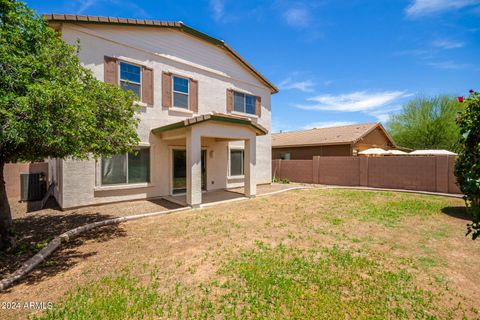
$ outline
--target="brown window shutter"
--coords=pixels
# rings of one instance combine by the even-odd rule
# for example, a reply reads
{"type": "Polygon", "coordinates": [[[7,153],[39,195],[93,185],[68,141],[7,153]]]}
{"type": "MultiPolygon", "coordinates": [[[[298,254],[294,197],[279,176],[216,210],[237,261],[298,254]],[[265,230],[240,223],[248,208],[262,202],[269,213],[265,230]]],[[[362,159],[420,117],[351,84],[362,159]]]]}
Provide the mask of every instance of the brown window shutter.
{"type": "Polygon", "coordinates": [[[118,86],[119,82],[119,76],[118,59],[112,57],[104,56],[104,82],[107,83],[118,86]]]}
{"type": "Polygon", "coordinates": [[[143,66],[142,71],[142,102],[143,102],[149,105],[153,105],[154,103],[154,84],[153,73],[153,69],[148,68],[143,66]]]}
{"type": "Polygon", "coordinates": [[[229,89],[227,89],[226,94],[226,105],[227,113],[231,113],[233,110],[233,90],[229,89]]]}
{"type": "Polygon", "coordinates": [[[172,78],[170,73],[163,72],[162,77],[162,106],[166,108],[171,108],[172,106],[172,78]]]}
{"type": "Polygon", "coordinates": [[[256,115],[259,117],[261,117],[261,97],[257,96],[256,97],[256,115]]]}
{"type": "Polygon", "coordinates": [[[192,112],[197,113],[198,113],[198,81],[191,79],[189,79],[189,98],[190,104],[189,108],[192,112]]]}

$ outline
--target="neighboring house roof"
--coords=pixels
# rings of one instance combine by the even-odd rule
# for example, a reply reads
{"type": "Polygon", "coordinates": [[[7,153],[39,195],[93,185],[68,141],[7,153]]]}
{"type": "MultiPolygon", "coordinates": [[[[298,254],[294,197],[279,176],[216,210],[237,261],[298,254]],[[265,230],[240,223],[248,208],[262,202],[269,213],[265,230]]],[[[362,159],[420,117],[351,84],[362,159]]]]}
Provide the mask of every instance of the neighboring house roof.
{"type": "Polygon", "coordinates": [[[394,145],[393,141],[380,123],[367,123],[324,128],[286,132],[272,134],[272,148],[305,146],[328,145],[351,144],[356,143],[369,133],[378,128],[383,131],[387,139],[394,145]]]}
{"type": "Polygon", "coordinates": [[[176,22],[152,20],[111,17],[89,16],[66,14],[44,14],[43,17],[50,22],[69,22],[88,23],[99,24],[122,25],[144,26],[176,29],[208,42],[223,49],[242,65],[271,90],[271,93],[276,93],[280,90],[251,65],[232,48],[222,40],[217,39],[190,27],[181,22],[176,22]]]}
{"type": "Polygon", "coordinates": [[[192,117],[181,121],[153,129],[152,128],[152,133],[156,134],[176,129],[183,128],[195,125],[203,122],[210,121],[217,121],[238,124],[244,125],[251,126],[256,130],[257,135],[264,135],[268,133],[268,130],[254,121],[248,118],[239,116],[213,112],[213,113],[192,117]]]}

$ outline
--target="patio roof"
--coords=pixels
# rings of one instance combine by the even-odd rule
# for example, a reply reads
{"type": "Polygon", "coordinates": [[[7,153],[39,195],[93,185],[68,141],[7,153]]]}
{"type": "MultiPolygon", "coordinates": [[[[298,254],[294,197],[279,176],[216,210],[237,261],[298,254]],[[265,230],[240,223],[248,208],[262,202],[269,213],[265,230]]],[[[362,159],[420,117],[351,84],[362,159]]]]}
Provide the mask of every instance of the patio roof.
{"type": "Polygon", "coordinates": [[[268,133],[268,130],[254,121],[249,118],[238,116],[226,114],[218,113],[211,113],[209,114],[201,115],[177,122],[156,128],[152,129],[152,133],[156,134],[164,132],[181,128],[184,128],[208,121],[216,121],[244,125],[250,126],[254,128],[256,132],[256,135],[264,135],[268,133]]]}

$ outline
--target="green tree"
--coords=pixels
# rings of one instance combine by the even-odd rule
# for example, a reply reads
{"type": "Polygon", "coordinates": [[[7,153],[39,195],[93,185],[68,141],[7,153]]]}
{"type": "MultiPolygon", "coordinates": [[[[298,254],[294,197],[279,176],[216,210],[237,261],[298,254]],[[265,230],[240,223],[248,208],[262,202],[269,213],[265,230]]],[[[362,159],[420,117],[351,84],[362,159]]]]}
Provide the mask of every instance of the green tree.
{"type": "Polygon", "coordinates": [[[136,130],[138,124],[137,107],[133,105],[134,98],[133,93],[127,92],[97,80],[90,71],[82,66],[77,55],[79,48],[65,43],[53,29],[49,28],[45,20],[21,2],[10,0],[0,0],[0,191],[0,225],[1,247],[11,246],[13,241],[11,212],[6,193],[3,170],[5,163],[13,162],[42,160],[48,157],[61,158],[69,157],[83,159],[108,155],[131,150],[139,142],[136,130]]]}
{"type": "Polygon", "coordinates": [[[468,230],[467,235],[471,233],[474,240],[480,235],[480,94],[471,90],[469,98],[458,97],[461,102],[464,110],[457,120],[460,130],[461,136],[459,140],[457,149],[458,155],[455,168],[455,174],[466,203],[467,209],[472,218],[472,223],[467,225],[468,230]]]}
{"type": "Polygon", "coordinates": [[[396,143],[400,146],[415,149],[444,149],[451,150],[454,148],[459,136],[459,129],[455,121],[457,115],[461,108],[457,100],[449,96],[443,95],[429,98],[423,97],[417,97],[410,101],[405,105],[400,113],[393,115],[387,126],[389,132],[396,143]]]}

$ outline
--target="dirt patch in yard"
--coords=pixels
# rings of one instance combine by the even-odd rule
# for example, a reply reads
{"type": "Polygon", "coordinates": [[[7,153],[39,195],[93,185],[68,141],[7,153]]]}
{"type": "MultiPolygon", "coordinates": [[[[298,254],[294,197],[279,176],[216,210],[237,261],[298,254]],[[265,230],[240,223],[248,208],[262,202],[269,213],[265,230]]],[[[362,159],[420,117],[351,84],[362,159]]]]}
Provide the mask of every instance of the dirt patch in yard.
{"type": "MultiPolygon", "coordinates": [[[[66,292],[80,285],[127,271],[147,284],[154,269],[163,291],[175,290],[175,285],[194,288],[203,283],[223,279],[218,271],[224,262],[235,258],[242,252],[256,247],[260,243],[274,247],[280,244],[301,250],[338,247],[364,256],[381,257],[384,267],[396,271],[405,269],[415,275],[417,285],[432,292],[439,306],[449,307],[455,317],[463,314],[473,318],[478,316],[475,296],[480,295],[480,267],[474,262],[480,260],[480,249],[477,243],[464,237],[465,220],[442,212],[443,208],[464,206],[462,200],[421,195],[384,192],[329,190],[316,189],[291,191],[271,196],[125,223],[111,228],[100,229],[73,242],[54,255],[29,278],[0,295],[0,301],[52,301],[59,304],[66,292]],[[67,265],[63,269],[55,265],[67,265]]],[[[30,311],[12,311],[0,310],[0,318],[23,318],[30,311]]]]}
{"type": "MultiPolygon", "coordinates": [[[[180,206],[162,199],[154,200],[145,200],[119,203],[61,211],[53,199],[47,204],[47,208],[33,213],[28,213],[15,206],[14,223],[13,227],[17,237],[17,248],[12,252],[0,256],[0,274],[2,278],[7,274],[13,272],[25,261],[41,249],[55,237],[73,228],[91,223],[128,215],[162,211],[179,208],[180,206]]],[[[116,225],[99,228],[74,239],[68,245],[63,245],[55,254],[51,261],[56,261],[50,267],[41,272],[36,272],[28,278],[28,282],[39,280],[46,276],[52,276],[71,267],[72,265],[86,257],[78,253],[75,248],[79,247],[83,242],[94,239],[99,242],[106,241],[125,234],[121,226],[116,225]]]]}

